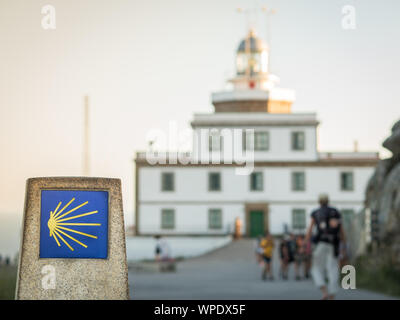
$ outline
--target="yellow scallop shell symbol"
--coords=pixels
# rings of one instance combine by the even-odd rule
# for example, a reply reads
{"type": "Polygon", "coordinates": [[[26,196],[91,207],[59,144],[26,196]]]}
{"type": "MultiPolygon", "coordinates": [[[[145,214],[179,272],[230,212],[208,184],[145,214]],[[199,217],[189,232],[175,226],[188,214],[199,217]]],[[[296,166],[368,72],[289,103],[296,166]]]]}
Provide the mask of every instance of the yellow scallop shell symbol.
{"type": "Polygon", "coordinates": [[[50,216],[47,224],[50,232],[50,237],[54,237],[56,242],[59,247],[61,246],[59,239],[72,251],[74,251],[73,247],[69,244],[63,236],[72,240],[84,247],[87,248],[87,245],[86,245],[67,233],[74,233],[82,235],[88,237],[92,238],[97,239],[97,236],[81,232],[80,231],[65,227],[66,226],[100,226],[100,223],[83,223],[65,222],[71,220],[90,215],[98,213],[98,210],[84,213],[69,217],[66,216],[84,206],[89,203],[87,201],[64,213],[63,212],[76,198],[72,198],[59,212],[58,210],[62,204],[60,201],[55,209],[55,210],[50,212],[50,216]]]}

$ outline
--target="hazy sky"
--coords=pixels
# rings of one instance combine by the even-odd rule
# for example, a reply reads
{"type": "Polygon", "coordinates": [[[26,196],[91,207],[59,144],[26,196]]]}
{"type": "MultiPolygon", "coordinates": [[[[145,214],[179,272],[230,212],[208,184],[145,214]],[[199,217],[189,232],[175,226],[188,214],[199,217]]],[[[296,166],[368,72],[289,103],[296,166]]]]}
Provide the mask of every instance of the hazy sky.
{"type": "MultiPolygon", "coordinates": [[[[55,1],[0,0],[0,214],[3,222],[7,214],[22,213],[26,178],[37,176],[81,175],[83,95],[89,94],[91,102],[91,143],[92,175],[122,178],[126,224],[132,224],[134,186],[132,161],[135,152],[147,148],[145,138],[149,130],[155,128],[167,130],[169,121],[175,121],[182,130],[188,126],[194,112],[211,112],[210,93],[223,88],[226,78],[234,72],[234,54],[239,42],[247,30],[244,16],[235,12],[238,6],[271,6],[279,11],[272,20],[271,39],[272,71],[281,78],[281,86],[296,89],[297,100],[292,110],[296,112],[316,111],[321,122],[319,133],[319,150],[350,151],[354,140],[358,140],[360,150],[382,151],[381,144],[395,121],[400,118],[399,90],[400,58],[400,1],[396,0],[279,0],[271,1],[195,0],[114,0],[105,1],[93,0],[55,1]],[[56,30],[43,30],[41,26],[41,7],[51,3],[56,9],[56,30]],[[341,26],[343,5],[352,5],[356,7],[357,30],[344,30],[341,26]]],[[[258,35],[266,36],[266,22],[258,19],[258,35]]]]}

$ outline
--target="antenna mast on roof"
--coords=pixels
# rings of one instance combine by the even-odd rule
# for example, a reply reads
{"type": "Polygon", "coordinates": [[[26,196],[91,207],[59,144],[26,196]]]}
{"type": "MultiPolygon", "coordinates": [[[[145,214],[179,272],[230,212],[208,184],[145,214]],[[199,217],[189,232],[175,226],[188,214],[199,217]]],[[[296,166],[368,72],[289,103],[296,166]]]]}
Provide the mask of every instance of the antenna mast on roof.
{"type": "MultiPolygon", "coordinates": [[[[271,37],[271,16],[277,13],[277,10],[263,6],[262,9],[263,12],[266,16],[266,29],[267,35],[266,33],[268,48],[269,46],[269,52],[271,53],[272,42],[271,37]]],[[[271,54],[269,57],[269,68],[271,71],[271,54]]]]}

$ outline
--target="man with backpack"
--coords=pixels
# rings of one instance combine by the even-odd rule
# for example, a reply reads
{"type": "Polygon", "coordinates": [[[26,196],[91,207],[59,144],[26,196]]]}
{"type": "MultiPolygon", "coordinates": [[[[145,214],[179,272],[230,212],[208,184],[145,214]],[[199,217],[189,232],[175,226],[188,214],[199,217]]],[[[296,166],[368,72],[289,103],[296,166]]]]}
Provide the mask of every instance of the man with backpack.
{"type": "Polygon", "coordinates": [[[317,232],[313,240],[315,247],[312,257],[312,268],[311,273],[315,283],[319,287],[322,292],[324,300],[333,299],[338,290],[339,270],[338,260],[340,243],[345,243],[345,237],[341,221],[341,216],[337,209],[329,206],[329,197],[325,193],[319,196],[320,208],[312,212],[311,217],[311,222],[307,232],[306,243],[311,237],[314,226],[316,227],[317,232]],[[328,285],[325,282],[325,269],[327,273],[328,285]]]}

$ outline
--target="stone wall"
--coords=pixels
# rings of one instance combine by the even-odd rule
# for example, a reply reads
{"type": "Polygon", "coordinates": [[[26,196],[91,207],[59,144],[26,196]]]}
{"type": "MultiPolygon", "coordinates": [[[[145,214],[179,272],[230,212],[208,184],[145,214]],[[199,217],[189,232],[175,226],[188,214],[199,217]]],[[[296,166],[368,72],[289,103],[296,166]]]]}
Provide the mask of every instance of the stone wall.
{"type": "Polygon", "coordinates": [[[400,120],[392,127],[392,134],[384,141],[383,146],[392,152],[392,157],[387,159],[381,160],[378,164],[375,172],[371,178],[367,186],[365,207],[370,208],[372,213],[376,213],[378,229],[373,238],[373,245],[374,249],[371,254],[375,256],[383,256],[398,266],[400,266],[400,120]]]}

